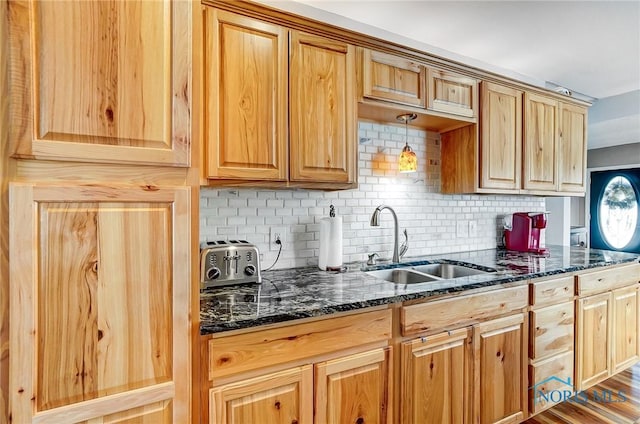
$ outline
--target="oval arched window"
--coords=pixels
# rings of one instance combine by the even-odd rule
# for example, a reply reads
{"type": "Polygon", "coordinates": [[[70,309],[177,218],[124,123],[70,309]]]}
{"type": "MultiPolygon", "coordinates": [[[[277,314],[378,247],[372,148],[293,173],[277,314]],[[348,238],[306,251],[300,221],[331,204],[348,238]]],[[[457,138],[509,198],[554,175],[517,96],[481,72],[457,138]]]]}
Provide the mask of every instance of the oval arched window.
{"type": "Polygon", "coordinates": [[[633,237],[637,223],[638,211],[638,203],[634,189],[629,180],[623,176],[615,176],[606,184],[599,206],[599,225],[605,240],[614,248],[619,249],[627,245],[633,237]]]}

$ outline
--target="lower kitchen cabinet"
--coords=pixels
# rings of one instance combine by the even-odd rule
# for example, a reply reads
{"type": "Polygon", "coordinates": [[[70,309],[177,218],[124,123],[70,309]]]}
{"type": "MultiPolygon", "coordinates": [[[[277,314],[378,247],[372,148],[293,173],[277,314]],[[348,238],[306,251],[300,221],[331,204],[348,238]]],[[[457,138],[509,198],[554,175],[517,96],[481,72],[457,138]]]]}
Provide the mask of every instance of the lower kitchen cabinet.
{"type": "Polygon", "coordinates": [[[518,422],[524,419],[527,413],[527,375],[526,371],[527,345],[526,317],[523,312],[510,316],[480,323],[470,327],[420,338],[403,343],[401,401],[402,422],[414,424],[433,423],[465,423],[476,422],[481,424],[518,422]]]}
{"type": "Polygon", "coordinates": [[[640,348],[638,344],[639,340],[638,336],[640,315],[639,314],[640,299],[637,285],[631,287],[614,290],[612,294],[613,317],[612,322],[613,333],[612,356],[611,370],[613,375],[614,374],[636,363],[640,358],[640,348]]]}
{"type": "Polygon", "coordinates": [[[210,423],[222,424],[265,423],[274,424],[278,423],[287,424],[295,423],[302,424],[311,424],[313,420],[313,373],[311,364],[240,381],[210,390],[210,423]]]}
{"type": "Polygon", "coordinates": [[[165,423],[189,421],[190,411],[190,258],[190,187],[165,187],[141,188],[106,186],[58,186],[26,184],[12,184],[10,191],[11,213],[10,247],[11,327],[10,350],[12,418],[14,422],[142,422],[165,423]]]}
{"type": "Polygon", "coordinates": [[[402,422],[408,424],[447,423],[457,423],[470,422],[470,411],[472,395],[472,369],[471,328],[464,328],[450,332],[446,332],[405,342],[402,345],[401,408],[402,422]]]}

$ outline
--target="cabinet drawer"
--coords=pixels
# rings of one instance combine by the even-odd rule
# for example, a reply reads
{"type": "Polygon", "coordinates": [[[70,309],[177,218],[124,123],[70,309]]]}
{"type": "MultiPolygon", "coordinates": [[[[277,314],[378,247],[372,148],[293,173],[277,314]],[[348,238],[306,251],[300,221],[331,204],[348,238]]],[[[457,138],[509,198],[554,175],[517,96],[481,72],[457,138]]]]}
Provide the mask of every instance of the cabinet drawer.
{"type": "Polygon", "coordinates": [[[258,331],[232,336],[211,339],[208,344],[208,371],[210,380],[237,373],[284,363],[331,352],[386,340],[391,336],[391,310],[387,309],[359,314],[258,331]]]}
{"type": "Polygon", "coordinates": [[[603,292],[621,287],[638,283],[640,280],[640,264],[634,263],[629,265],[606,268],[602,270],[583,274],[577,276],[577,288],[579,297],[603,292]]]}
{"type": "Polygon", "coordinates": [[[565,301],[572,300],[574,295],[574,276],[567,276],[559,278],[545,281],[532,281],[530,288],[530,303],[535,307],[564,302],[565,301]]]}
{"type": "Polygon", "coordinates": [[[478,85],[476,80],[449,72],[430,69],[428,73],[428,84],[427,92],[429,101],[428,106],[429,109],[468,117],[475,117],[477,113],[478,95],[478,85]]]}
{"type": "Polygon", "coordinates": [[[574,366],[574,355],[573,351],[569,351],[562,354],[557,355],[529,366],[529,382],[531,388],[529,391],[529,408],[531,413],[534,414],[556,404],[555,402],[559,399],[555,396],[548,396],[549,392],[554,390],[574,392],[572,383],[574,366]]]}
{"type": "Polygon", "coordinates": [[[530,320],[531,342],[530,357],[535,360],[549,356],[568,350],[573,350],[574,336],[574,303],[571,301],[562,304],[551,306],[530,312],[530,320]]]}
{"type": "Polygon", "coordinates": [[[401,329],[404,336],[428,331],[457,328],[472,323],[524,308],[527,306],[528,285],[503,289],[486,292],[406,306],[401,309],[401,329]]]}

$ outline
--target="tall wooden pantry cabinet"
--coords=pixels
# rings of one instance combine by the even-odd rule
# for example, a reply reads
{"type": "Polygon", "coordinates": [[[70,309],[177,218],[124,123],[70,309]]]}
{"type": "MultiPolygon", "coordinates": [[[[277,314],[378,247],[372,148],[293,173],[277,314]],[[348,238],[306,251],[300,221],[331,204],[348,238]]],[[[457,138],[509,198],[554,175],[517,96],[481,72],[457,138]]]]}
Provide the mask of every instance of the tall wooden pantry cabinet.
{"type": "Polygon", "coordinates": [[[197,247],[198,185],[197,171],[192,169],[192,141],[197,121],[191,116],[194,106],[192,30],[197,3],[189,1],[101,0],[55,2],[34,0],[8,0],[3,18],[8,30],[9,133],[5,161],[9,211],[9,352],[8,411],[11,422],[55,422],[182,423],[191,421],[192,341],[198,331],[192,314],[197,308],[197,287],[193,282],[197,247]]]}

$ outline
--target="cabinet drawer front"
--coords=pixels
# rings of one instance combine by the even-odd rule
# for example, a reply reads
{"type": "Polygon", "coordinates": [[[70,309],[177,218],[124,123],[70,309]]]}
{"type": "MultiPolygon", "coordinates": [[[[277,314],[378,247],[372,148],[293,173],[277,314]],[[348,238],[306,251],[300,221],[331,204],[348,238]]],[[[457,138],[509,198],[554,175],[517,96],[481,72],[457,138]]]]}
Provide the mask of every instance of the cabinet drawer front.
{"type": "Polygon", "coordinates": [[[573,392],[574,351],[569,351],[562,354],[554,356],[546,360],[538,362],[529,366],[529,383],[531,388],[529,391],[529,404],[531,413],[536,413],[556,404],[558,394],[551,395],[549,391],[568,391],[573,392]]]}
{"type": "Polygon", "coordinates": [[[640,282],[640,264],[634,263],[632,264],[623,266],[608,268],[598,271],[588,273],[577,276],[577,280],[578,296],[584,296],[599,293],[640,282]]]}
{"type": "Polygon", "coordinates": [[[521,309],[527,306],[527,286],[516,287],[491,291],[487,292],[418,304],[403,307],[401,311],[401,327],[403,336],[441,329],[455,328],[512,311],[521,309]]]}
{"type": "Polygon", "coordinates": [[[574,276],[568,276],[560,278],[546,281],[534,282],[531,285],[531,294],[530,303],[534,306],[541,306],[549,304],[554,304],[573,299],[574,293],[574,276]]]}
{"type": "Polygon", "coordinates": [[[430,68],[428,76],[428,83],[429,109],[468,117],[472,117],[476,116],[477,105],[478,101],[477,96],[477,81],[473,79],[443,71],[431,70],[430,68]]]}
{"type": "Polygon", "coordinates": [[[221,377],[296,360],[385,340],[391,336],[391,310],[377,311],[296,325],[264,330],[210,340],[208,345],[209,367],[209,380],[221,377]]]}
{"type": "Polygon", "coordinates": [[[421,107],[425,107],[426,103],[425,95],[426,71],[426,66],[401,58],[365,49],[363,53],[362,74],[363,96],[368,98],[387,101],[421,107]]]}
{"type": "Polygon", "coordinates": [[[531,343],[530,356],[534,360],[553,355],[566,350],[573,350],[574,332],[574,305],[572,301],[529,312],[530,318],[531,343]]]}

